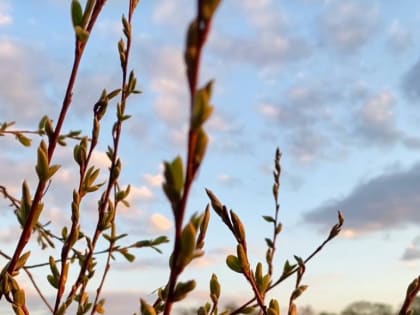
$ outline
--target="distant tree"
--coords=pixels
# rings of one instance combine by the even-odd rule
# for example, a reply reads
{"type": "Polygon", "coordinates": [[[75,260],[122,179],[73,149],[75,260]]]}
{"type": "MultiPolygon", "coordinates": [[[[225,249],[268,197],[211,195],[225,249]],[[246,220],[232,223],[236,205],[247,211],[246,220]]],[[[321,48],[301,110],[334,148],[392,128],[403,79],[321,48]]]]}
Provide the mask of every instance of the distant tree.
{"type": "Polygon", "coordinates": [[[306,306],[299,307],[299,309],[298,314],[301,315],[315,315],[316,313],[314,309],[311,305],[304,305],[306,306]]]}
{"type": "Polygon", "coordinates": [[[420,315],[420,297],[417,297],[414,301],[411,306],[413,312],[412,315],[420,315]]]}
{"type": "Polygon", "coordinates": [[[412,311],[412,315],[420,315],[420,297],[416,297],[412,303],[410,307],[412,311]]]}
{"type": "Polygon", "coordinates": [[[393,313],[392,308],[390,305],[379,303],[373,303],[365,301],[359,301],[351,304],[346,307],[341,313],[341,315],[392,315],[393,313]]]}

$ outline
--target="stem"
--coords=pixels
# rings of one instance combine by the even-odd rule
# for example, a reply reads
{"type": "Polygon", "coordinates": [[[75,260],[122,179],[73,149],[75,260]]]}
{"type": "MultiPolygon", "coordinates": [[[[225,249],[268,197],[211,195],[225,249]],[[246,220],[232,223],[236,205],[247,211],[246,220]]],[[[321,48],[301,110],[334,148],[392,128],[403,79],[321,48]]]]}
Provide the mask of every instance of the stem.
{"type": "MultiPolygon", "coordinates": [[[[192,184],[199,167],[194,161],[197,143],[197,131],[193,129],[191,123],[190,124],[188,139],[187,159],[186,170],[186,178],[182,197],[179,206],[174,210],[175,222],[175,235],[174,248],[172,254],[172,261],[175,262],[179,259],[180,252],[182,227],[189,195],[192,184]]],[[[201,58],[203,47],[210,29],[210,22],[204,22],[202,15],[203,0],[198,0],[197,13],[198,32],[197,37],[198,39],[196,56],[191,66],[192,71],[187,74],[188,80],[190,96],[190,115],[192,115],[192,111],[194,106],[200,67],[201,58]]],[[[166,287],[168,294],[165,305],[164,311],[164,315],[169,315],[171,311],[174,300],[174,289],[178,278],[182,271],[178,266],[177,268],[174,262],[174,266],[171,270],[168,283],[166,287]]]]}
{"type": "MultiPolygon", "coordinates": [[[[298,267],[296,267],[288,273],[282,275],[277,281],[270,285],[266,292],[268,292],[298,271],[298,267]]],[[[323,241],[323,243],[304,260],[305,264],[311,260],[315,255],[319,253],[328,242],[332,240],[332,238],[328,237],[327,239],[323,241]]],[[[235,315],[241,313],[241,311],[247,307],[251,304],[256,300],[255,296],[249,300],[241,306],[228,314],[231,315],[235,315]]]]}
{"type": "MultiPolygon", "coordinates": [[[[113,142],[113,153],[111,159],[111,165],[106,189],[99,202],[98,213],[98,219],[97,223],[88,252],[87,253],[83,264],[80,269],[79,274],[67,298],[66,304],[71,302],[77,291],[80,287],[79,295],[81,296],[86,292],[87,281],[83,281],[88,267],[94,255],[94,249],[102,232],[101,221],[105,213],[111,191],[115,186],[117,182],[117,178],[113,175],[117,166],[119,145],[121,134],[122,121],[119,117],[115,124],[112,132],[113,142]]],[[[122,68],[121,96],[120,103],[122,114],[125,110],[126,101],[128,97],[126,86],[127,86],[128,61],[131,45],[131,35],[127,37],[127,43],[125,53],[125,61],[122,68]]],[[[134,6],[132,1],[130,1],[129,19],[129,23],[131,23],[132,14],[134,13],[134,6]]],[[[96,14],[94,8],[94,12],[92,15],[96,14]]],[[[99,292],[102,289],[98,288],[99,292]]],[[[103,4],[106,1],[102,1],[103,4]]]]}
{"type": "MultiPolygon", "coordinates": [[[[71,104],[72,92],[77,74],[78,69],[85,45],[76,45],[75,56],[63,103],[62,107],[54,133],[49,141],[48,154],[48,162],[50,163],[55,150],[58,138],[67,112],[71,104]]],[[[7,272],[12,275],[18,260],[28,242],[29,242],[34,224],[36,211],[43,197],[47,182],[43,180],[40,180],[37,187],[29,214],[24,226],[14,253],[8,267],[7,272]]]]}
{"type": "Polygon", "coordinates": [[[420,291],[420,276],[418,276],[418,278],[414,280],[414,282],[409,287],[407,291],[405,299],[403,305],[400,310],[399,315],[406,315],[410,314],[410,306],[413,302],[420,291]]]}

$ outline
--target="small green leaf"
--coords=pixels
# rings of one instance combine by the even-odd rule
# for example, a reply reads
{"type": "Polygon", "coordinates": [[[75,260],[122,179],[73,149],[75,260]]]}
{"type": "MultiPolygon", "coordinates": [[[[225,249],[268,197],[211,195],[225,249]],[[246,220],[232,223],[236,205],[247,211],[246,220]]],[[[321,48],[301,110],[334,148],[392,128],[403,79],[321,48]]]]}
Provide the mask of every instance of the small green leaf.
{"type": "Polygon", "coordinates": [[[41,181],[46,181],[49,177],[49,165],[47,153],[46,145],[44,141],[41,141],[41,143],[37,151],[37,160],[36,171],[38,176],[41,181]]]}
{"type": "Polygon", "coordinates": [[[274,223],[276,222],[274,218],[271,216],[262,216],[265,221],[274,223]]]}
{"type": "Polygon", "coordinates": [[[268,238],[265,238],[266,243],[268,247],[273,248],[274,248],[274,244],[272,240],[268,238]]]}
{"type": "Polygon", "coordinates": [[[49,167],[48,174],[48,178],[51,178],[58,170],[61,166],[59,165],[53,165],[49,167]]]}
{"type": "Polygon", "coordinates": [[[195,244],[196,230],[193,224],[190,221],[184,228],[181,234],[180,267],[182,268],[186,266],[191,260],[193,257],[194,252],[195,248],[195,244]]]}
{"type": "Polygon", "coordinates": [[[220,284],[216,275],[214,274],[213,273],[210,282],[210,290],[211,296],[213,296],[217,298],[216,301],[212,301],[215,303],[220,296],[221,289],[220,284]]]}
{"type": "Polygon", "coordinates": [[[180,156],[177,156],[173,161],[171,165],[171,172],[173,177],[174,187],[177,192],[181,192],[183,188],[184,183],[183,164],[182,160],[180,156]]]}
{"type": "Polygon", "coordinates": [[[230,210],[230,212],[231,222],[232,222],[235,233],[236,239],[237,237],[238,242],[242,242],[245,241],[245,229],[240,219],[236,214],[234,211],[230,210]]]}
{"type": "Polygon", "coordinates": [[[243,272],[241,265],[237,257],[233,255],[229,255],[228,257],[227,255],[226,263],[230,269],[236,272],[241,273],[243,272]]]}
{"type": "Polygon", "coordinates": [[[21,269],[25,264],[31,253],[29,250],[28,252],[24,253],[18,260],[15,267],[14,271],[17,271],[21,269]]]}
{"type": "Polygon", "coordinates": [[[27,137],[20,133],[17,133],[16,136],[17,139],[23,146],[28,147],[31,145],[31,139],[27,137]]]}
{"type": "Polygon", "coordinates": [[[269,303],[269,308],[271,308],[275,310],[278,315],[280,315],[280,309],[278,301],[275,299],[271,299],[269,303]]]}
{"type": "Polygon", "coordinates": [[[239,263],[240,264],[243,271],[248,271],[250,268],[248,259],[244,246],[241,244],[237,244],[237,255],[239,263]]]}
{"type": "Polygon", "coordinates": [[[196,283],[195,280],[190,280],[186,282],[180,282],[176,285],[173,296],[173,301],[179,301],[184,299],[188,293],[192,291],[196,287],[196,283]]]}
{"type": "Polygon", "coordinates": [[[81,25],[84,27],[85,26],[86,26],[90,16],[92,16],[91,15],[95,1],[96,0],[87,0],[86,5],[85,3],[85,8],[81,25]]]}
{"type": "Polygon", "coordinates": [[[72,0],[71,7],[71,15],[73,26],[74,27],[79,26],[82,24],[83,14],[82,8],[79,1],[77,0],[72,0]]]}
{"type": "Polygon", "coordinates": [[[296,288],[293,292],[291,296],[291,300],[294,300],[298,298],[308,287],[307,285],[300,285],[300,286],[296,288]]]}
{"type": "Polygon", "coordinates": [[[122,248],[122,249],[118,251],[128,260],[126,261],[133,262],[135,260],[135,256],[133,254],[129,253],[127,248],[122,248]]]}
{"type": "Polygon", "coordinates": [[[55,288],[58,289],[58,282],[57,278],[56,278],[52,275],[47,275],[47,279],[50,284],[55,288]]]}

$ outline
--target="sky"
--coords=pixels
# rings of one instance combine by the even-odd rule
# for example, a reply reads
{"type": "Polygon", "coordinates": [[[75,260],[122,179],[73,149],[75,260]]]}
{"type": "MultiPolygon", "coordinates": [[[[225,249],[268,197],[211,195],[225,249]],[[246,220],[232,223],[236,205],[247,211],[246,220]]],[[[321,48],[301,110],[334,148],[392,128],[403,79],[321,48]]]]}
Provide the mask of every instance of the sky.
{"type": "MultiPolygon", "coordinates": [[[[298,306],[311,305],[316,310],[338,312],[350,303],[360,299],[400,306],[408,283],[420,273],[420,115],[418,108],[420,97],[420,35],[416,31],[420,23],[420,5],[417,1],[297,0],[225,0],[219,8],[203,55],[200,84],[215,79],[213,102],[215,111],[206,128],[210,138],[207,154],[189,200],[187,216],[204,209],[208,201],[204,188],[210,188],[227,207],[236,210],[246,226],[252,265],[265,259],[265,237],[270,237],[270,227],[260,216],[274,214],[274,204],[271,191],[274,152],[278,146],[282,152],[281,164],[280,217],[284,228],[279,238],[276,271],[279,276],[285,259],[293,260],[293,255],[306,257],[322,242],[335,222],[337,209],[346,217],[342,234],[326,247],[308,266],[303,281],[309,288],[298,301],[298,306]]],[[[172,240],[173,228],[171,209],[162,192],[162,161],[184,156],[188,116],[188,98],[183,53],[186,26],[194,14],[193,1],[141,0],[133,21],[133,47],[130,66],[135,70],[141,94],[130,98],[127,111],[133,117],[124,125],[120,156],[123,162],[122,185],[131,184],[130,208],[121,208],[118,220],[120,232],[129,234],[125,243],[166,234],[172,240]]],[[[45,113],[54,121],[58,115],[73,57],[73,34],[68,0],[25,1],[0,0],[0,122],[15,121],[17,129],[34,130],[45,113]]],[[[73,102],[63,130],[81,130],[88,134],[93,105],[104,87],[110,91],[119,86],[120,74],[117,42],[121,36],[121,15],[126,12],[125,0],[108,2],[89,41],[75,88],[73,102]]],[[[163,285],[167,277],[168,256],[171,244],[162,246],[163,256],[147,249],[135,251],[136,261],[130,264],[118,256],[105,286],[109,314],[138,312],[138,297],[153,300],[153,290],[163,285]]],[[[222,284],[222,302],[246,302],[253,294],[243,278],[227,270],[225,256],[235,253],[235,241],[213,212],[204,257],[195,261],[181,279],[197,278],[199,285],[191,297],[195,304],[208,300],[208,281],[214,271],[222,284]]],[[[62,165],[46,196],[46,207],[40,221],[52,221],[52,230],[57,233],[69,223],[70,197],[77,180],[72,155],[72,142],[57,150],[54,162],[62,165]]],[[[34,136],[32,148],[24,148],[11,136],[1,138],[0,183],[18,197],[23,178],[35,189],[35,149],[40,139],[34,136]]],[[[0,248],[11,255],[20,229],[6,200],[0,202],[0,248]]],[[[94,161],[103,169],[99,178],[105,178],[108,161],[105,153],[114,113],[105,118],[106,123],[94,161]]],[[[28,302],[36,314],[48,314],[23,274],[19,279],[28,291],[28,302]]],[[[83,206],[83,229],[92,229],[95,216],[95,199],[93,195],[83,206]]],[[[292,279],[270,293],[285,306],[295,281],[292,279]]],[[[44,262],[54,251],[41,251],[34,241],[29,264],[44,262]]],[[[48,269],[39,269],[33,273],[48,295],[53,293],[45,279],[48,269]]],[[[0,267],[7,261],[0,257],[0,267]]],[[[2,299],[0,308],[7,307],[2,299]]]]}

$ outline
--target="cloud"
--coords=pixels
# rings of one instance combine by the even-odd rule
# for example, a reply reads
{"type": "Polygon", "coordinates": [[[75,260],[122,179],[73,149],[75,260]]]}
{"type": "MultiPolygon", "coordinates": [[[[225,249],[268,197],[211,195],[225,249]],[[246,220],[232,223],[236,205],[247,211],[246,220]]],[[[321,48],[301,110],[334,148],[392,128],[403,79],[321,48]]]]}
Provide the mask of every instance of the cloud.
{"type": "Polygon", "coordinates": [[[319,79],[302,79],[280,94],[281,102],[267,98],[257,106],[257,111],[265,121],[270,123],[270,132],[274,133],[277,128],[281,128],[285,138],[283,146],[283,150],[293,154],[299,162],[307,163],[322,158],[334,158],[338,151],[344,153],[349,150],[349,146],[356,148],[368,145],[372,148],[381,148],[401,145],[408,149],[420,149],[420,138],[411,134],[407,126],[398,124],[397,111],[403,118],[406,113],[397,110],[400,105],[394,93],[387,89],[380,91],[372,91],[361,82],[350,84],[347,80],[319,79]],[[353,123],[348,124],[349,114],[353,123]],[[350,112],[347,108],[351,108],[350,112]]]}
{"type": "Polygon", "coordinates": [[[418,83],[420,79],[420,59],[418,59],[418,60],[404,75],[402,79],[402,88],[404,93],[410,100],[414,101],[418,101],[420,98],[420,86],[418,83]]]}
{"type": "Polygon", "coordinates": [[[392,93],[386,90],[377,94],[370,98],[361,106],[356,114],[357,127],[358,127],[357,131],[362,138],[366,141],[382,144],[394,143],[399,138],[400,133],[396,128],[394,111],[395,103],[395,99],[392,93]]]}
{"type": "Polygon", "coordinates": [[[209,50],[221,58],[229,60],[229,63],[242,63],[251,64],[256,66],[263,71],[269,68],[300,60],[310,55],[310,46],[304,38],[296,33],[296,29],[287,19],[281,8],[273,1],[236,1],[235,3],[239,18],[246,21],[250,26],[251,33],[247,32],[247,36],[242,36],[237,34],[233,35],[229,30],[215,28],[210,40],[209,45],[209,50]]]}
{"type": "Polygon", "coordinates": [[[324,35],[324,40],[340,52],[347,53],[355,52],[367,43],[372,38],[378,22],[378,6],[371,2],[367,3],[361,0],[344,0],[340,1],[335,1],[328,5],[325,13],[322,17],[322,31],[324,35]]]}
{"type": "Polygon", "coordinates": [[[227,186],[231,187],[236,185],[240,183],[241,181],[239,178],[232,176],[228,174],[220,174],[217,176],[217,180],[221,183],[227,186]]]}
{"type": "Polygon", "coordinates": [[[155,213],[150,217],[149,221],[153,229],[160,232],[167,231],[172,228],[172,222],[165,216],[161,214],[157,213],[155,213]]]}
{"type": "Polygon", "coordinates": [[[225,34],[215,33],[212,40],[210,49],[219,56],[224,59],[228,59],[228,63],[246,63],[260,67],[267,68],[271,66],[277,66],[303,59],[309,55],[309,46],[304,39],[298,37],[294,37],[290,35],[280,34],[273,31],[268,32],[262,31],[258,36],[239,37],[225,34]]]}
{"type": "Polygon", "coordinates": [[[127,200],[130,204],[142,201],[149,201],[153,199],[154,195],[152,191],[146,186],[131,186],[129,195],[128,196],[127,200]]]}
{"type": "Polygon", "coordinates": [[[412,136],[402,129],[397,126],[397,118],[395,114],[395,109],[397,105],[396,100],[392,92],[388,90],[384,90],[368,98],[354,114],[354,121],[356,122],[354,125],[353,135],[356,135],[356,141],[361,141],[362,144],[366,144],[378,146],[392,146],[400,143],[409,149],[420,149],[420,137],[412,136]]]}
{"type": "Polygon", "coordinates": [[[156,1],[157,3],[154,8],[152,16],[153,21],[158,24],[163,25],[167,25],[171,27],[175,27],[184,26],[187,20],[192,19],[193,11],[193,6],[187,5],[188,1],[185,0],[181,1],[156,1]],[[182,8],[182,10],[179,9],[182,8]]]}
{"type": "Polygon", "coordinates": [[[345,229],[351,231],[352,236],[373,232],[399,228],[411,224],[420,225],[420,214],[418,210],[420,206],[420,197],[418,193],[420,186],[420,163],[417,163],[407,170],[384,174],[363,182],[356,187],[346,196],[325,202],[316,208],[309,211],[304,215],[304,219],[307,223],[311,223],[319,225],[324,228],[328,228],[331,221],[335,216],[336,210],[342,210],[345,217],[345,229]]]}
{"type": "Polygon", "coordinates": [[[4,2],[0,3],[0,27],[12,24],[13,23],[13,19],[11,15],[10,14],[10,4],[7,2],[4,2]]]}
{"type": "Polygon", "coordinates": [[[408,248],[406,248],[403,254],[401,259],[407,261],[415,260],[420,259],[420,236],[417,236],[412,242],[408,248]]]}
{"type": "Polygon", "coordinates": [[[154,187],[161,187],[163,183],[164,179],[162,172],[163,172],[163,165],[160,165],[159,168],[159,172],[156,174],[145,174],[144,173],[143,178],[147,185],[154,187]]]}
{"type": "Polygon", "coordinates": [[[292,133],[294,138],[291,144],[291,150],[292,154],[296,157],[299,162],[304,163],[308,163],[313,161],[317,158],[322,157],[324,149],[327,145],[329,143],[329,139],[322,133],[313,129],[309,128],[299,128],[296,133],[292,133]]]}
{"type": "Polygon", "coordinates": [[[333,143],[333,137],[340,135],[337,125],[339,107],[331,105],[340,102],[344,96],[337,91],[334,84],[329,84],[320,80],[317,81],[305,80],[294,85],[285,91],[280,95],[282,102],[269,101],[264,101],[256,108],[263,118],[272,124],[272,130],[278,130],[274,128],[282,128],[286,141],[287,148],[282,149],[288,152],[291,152],[299,162],[307,163],[325,155],[327,149],[330,150],[333,143]],[[334,130],[334,133],[329,133],[328,130],[334,130]]]}
{"type": "Polygon", "coordinates": [[[2,105],[0,109],[0,114],[2,121],[7,120],[17,120],[20,124],[24,123],[34,125],[33,121],[38,121],[44,112],[51,112],[52,104],[51,100],[47,98],[44,92],[49,80],[57,77],[57,72],[60,72],[60,67],[52,62],[44,52],[35,49],[22,43],[8,39],[0,38],[0,67],[2,70],[0,73],[0,80],[2,83],[0,87],[0,101],[2,105]]]}
{"type": "Polygon", "coordinates": [[[400,53],[406,51],[413,43],[412,35],[401,23],[398,19],[394,19],[389,28],[387,42],[388,47],[395,53],[400,53]]]}
{"type": "Polygon", "coordinates": [[[0,243],[7,244],[8,244],[12,243],[16,241],[16,235],[20,235],[21,231],[21,229],[19,225],[18,224],[14,224],[14,226],[2,227],[0,230],[0,243]]]}

